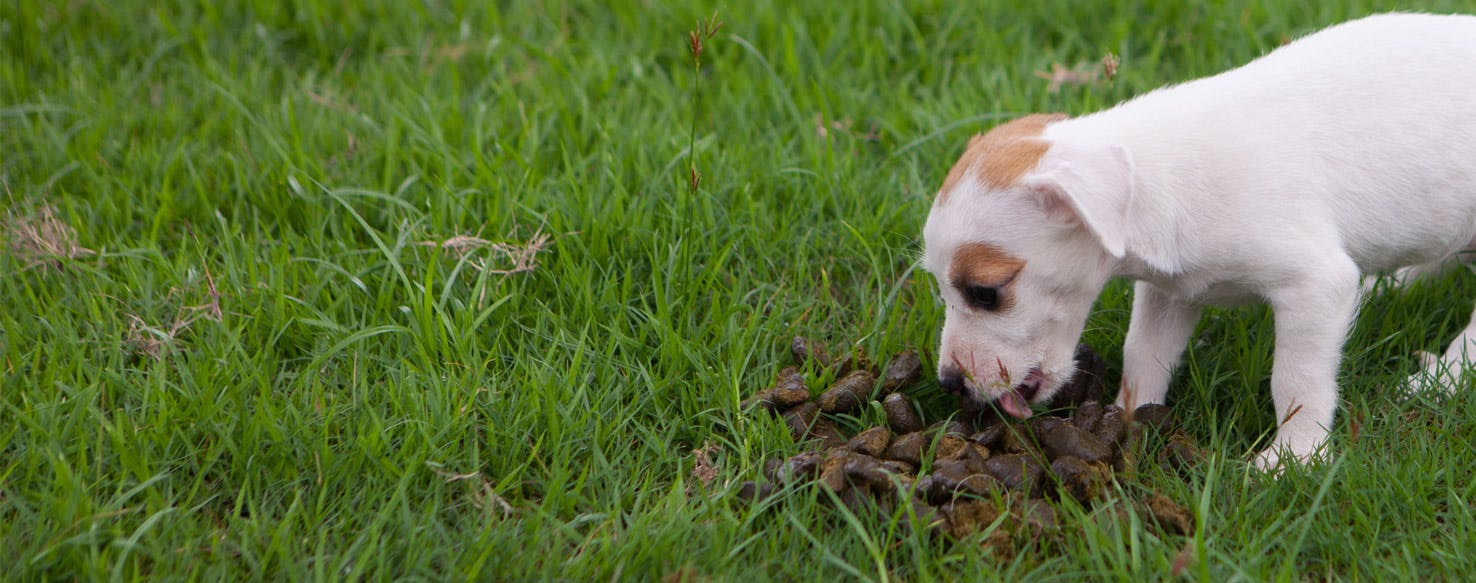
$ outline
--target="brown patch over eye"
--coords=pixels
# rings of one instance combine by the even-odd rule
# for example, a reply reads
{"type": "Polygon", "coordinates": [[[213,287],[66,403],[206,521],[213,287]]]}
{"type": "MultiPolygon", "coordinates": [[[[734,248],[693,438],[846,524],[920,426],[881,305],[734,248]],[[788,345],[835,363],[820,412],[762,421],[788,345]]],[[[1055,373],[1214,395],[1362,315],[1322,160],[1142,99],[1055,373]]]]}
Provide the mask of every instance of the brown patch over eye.
{"type": "Polygon", "coordinates": [[[965,151],[950,171],[938,193],[935,204],[942,204],[961,179],[973,172],[988,186],[1002,188],[1010,185],[1034,167],[1049,148],[1049,143],[1036,138],[1042,133],[1047,125],[1068,118],[1063,114],[1032,114],[997,126],[985,134],[972,137],[965,151]]]}
{"type": "Polygon", "coordinates": [[[1009,308],[1014,302],[1014,296],[1008,286],[1025,265],[1025,261],[991,244],[975,242],[962,245],[955,251],[949,271],[949,281],[973,308],[990,311],[1009,308]]]}

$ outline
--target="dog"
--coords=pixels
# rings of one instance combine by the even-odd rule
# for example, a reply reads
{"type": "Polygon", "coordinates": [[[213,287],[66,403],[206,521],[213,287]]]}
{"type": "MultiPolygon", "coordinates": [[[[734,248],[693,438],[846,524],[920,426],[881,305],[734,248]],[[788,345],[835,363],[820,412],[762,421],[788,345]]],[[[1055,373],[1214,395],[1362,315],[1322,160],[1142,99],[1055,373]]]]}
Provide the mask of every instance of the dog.
{"type": "MultiPolygon", "coordinates": [[[[1365,17],[1312,33],[1231,71],[1150,92],[1106,110],[1081,117],[1039,114],[1018,118],[972,138],[937,193],[923,231],[922,267],[935,276],[946,311],[938,356],[940,387],[1023,419],[1073,377],[1073,351],[1096,298],[1111,277],[1135,279],[1132,314],[1124,345],[1123,382],[1115,403],[1125,408],[1164,401],[1171,377],[1204,306],[1265,302],[1273,308],[1275,339],[1271,389],[1278,426],[1271,444],[1252,460],[1262,470],[1312,459],[1322,452],[1335,416],[1342,346],[1358,309],[1364,278],[1404,268],[1408,272],[1430,271],[1476,245],[1476,16],[1395,13],[1365,17]]],[[[1476,357],[1476,315],[1441,358],[1429,359],[1430,371],[1461,369],[1467,352],[1476,357]]]]}

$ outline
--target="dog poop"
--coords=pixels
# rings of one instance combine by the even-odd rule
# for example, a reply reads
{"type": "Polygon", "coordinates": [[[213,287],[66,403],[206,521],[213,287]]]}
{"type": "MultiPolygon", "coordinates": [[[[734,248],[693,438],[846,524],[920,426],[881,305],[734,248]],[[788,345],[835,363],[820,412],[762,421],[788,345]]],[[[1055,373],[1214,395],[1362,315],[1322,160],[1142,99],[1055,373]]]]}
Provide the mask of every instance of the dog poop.
{"type": "Polygon", "coordinates": [[[1143,500],[1143,506],[1147,511],[1147,513],[1165,533],[1181,536],[1190,536],[1194,530],[1193,515],[1187,509],[1161,494],[1154,494],[1143,500]]]}
{"type": "Polygon", "coordinates": [[[788,426],[792,437],[796,440],[802,440],[808,435],[811,427],[815,422],[820,412],[819,406],[811,402],[806,402],[782,414],[783,418],[788,426]]]}
{"type": "Polygon", "coordinates": [[[848,440],[844,434],[836,424],[828,419],[820,418],[811,428],[809,436],[814,439],[818,439],[824,448],[834,448],[846,446],[848,440]]]}
{"type": "Polygon", "coordinates": [[[746,502],[753,502],[769,498],[778,492],[778,487],[773,484],[748,481],[740,483],[735,494],[736,497],[746,502]]]}
{"type": "Polygon", "coordinates": [[[889,492],[893,490],[900,484],[909,484],[911,479],[906,474],[910,473],[911,466],[898,465],[894,462],[890,463],[865,454],[854,453],[847,457],[842,466],[843,471],[848,481],[868,488],[873,492],[889,492]]]}
{"type": "Polygon", "coordinates": [[[795,363],[801,365],[813,361],[822,367],[828,367],[831,363],[831,358],[826,347],[801,336],[797,336],[792,339],[790,348],[795,363]]]}
{"type": "Polygon", "coordinates": [[[910,349],[898,354],[889,361],[881,376],[882,390],[889,393],[916,382],[921,375],[922,367],[920,358],[916,350],[910,349]]]}
{"type": "Polygon", "coordinates": [[[842,376],[853,370],[866,369],[872,368],[870,362],[849,352],[841,354],[834,354],[822,344],[800,336],[796,336],[792,340],[790,346],[791,353],[796,364],[802,366],[809,364],[814,364],[820,369],[832,370],[838,376],[842,376]]]}
{"type": "Polygon", "coordinates": [[[1043,473],[1043,468],[1034,456],[1022,454],[1009,454],[993,457],[986,461],[986,470],[1011,490],[1025,492],[1035,492],[1039,490],[1043,473]]]}
{"type": "Polygon", "coordinates": [[[1053,459],[1068,456],[1087,462],[1100,462],[1109,461],[1114,453],[1109,445],[1093,434],[1069,423],[1060,423],[1040,437],[1041,442],[1048,457],[1053,459]]]}
{"type": "MultiPolygon", "coordinates": [[[[1120,485],[1137,471],[1140,456],[1152,454],[1167,470],[1185,472],[1203,458],[1188,434],[1172,429],[1172,412],[1164,405],[1146,405],[1130,412],[1101,402],[1106,365],[1083,344],[1076,353],[1078,369],[1066,398],[1053,401],[1053,410],[1070,412],[1071,416],[1037,415],[1023,422],[972,409],[928,425],[911,398],[900,391],[917,382],[923,367],[917,351],[908,350],[891,358],[883,371],[874,370],[861,358],[844,358],[853,369],[841,374],[821,344],[797,336],[790,345],[798,365],[782,368],[772,385],[743,402],[781,418],[795,441],[816,449],[763,463],[763,481],[738,483],[733,496],[744,501],[781,500],[797,488],[814,483],[828,492],[824,497],[855,513],[878,512],[885,516],[906,515],[905,528],[920,528],[933,535],[960,538],[979,535],[982,548],[999,558],[1011,557],[1018,543],[1061,534],[1054,505],[1068,498],[1084,506],[1110,503],[1114,493],[1128,493],[1142,488],[1120,485]],[[805,371],[840,375],[825,392],[811,400],[805,371]],[[879,419],[885,421],[848,436],[842,428],[879,419]]],[[[1184,537],[1193,532],[1193,514],[1160,493],[1136,502],[1142,516],[1163,533],[1184,537]]],[[[1115,516],[1127,511],[1118,509],[1100,515],[1115,516]]]]}
{"type": "Polygon", "coordinates": [[[1204,455],[1192,438],[1181,431],[1176,431],[1171,436],[1160,452],[1159,457],[1161,464],[1174,471],[1183,471],[1202,460],[1204,455]]]}
{"type": "Polygon", "coordinates": [[[911,433],[923,429],[924,425],[917,413],[911,400],[901,393],[892,393],[883,398],[882,405],[888,426],[895,432],[899,434],[911,433]]]}
{"type": "Polygon", "coordinates": [[[928,444],[927,436],[920,430],[902,435],[893,440],[882,456],[888,459],[908,463],[915,466],[920,465],[924,449],[928,444]]]}
{"type": "Polygon", "coordinates": [[[847,447],[853,451],[873,457],[881,457],[886,450],[892,439],[892,432],[886,427],[879,426],[870,428],[859,433],[848,442],[847,447]]]}
{"type": "Polygon", "coordinates": [[[960,500],[946,503],[942,506],[943,514],[946,518],[947,530],[954,538],[962,538],[984,530],[992,525],[1001,518],[1003,512],[994,504],[980,500],[960,500]]]}
{"type": "Polygon", "coordinates": [[[1163,430],[1171,423],[1172,419],[1171,410],[1167,406],[1160,404],[1147,404],[1139,407],[1133,412],[1132,421],[1143,425],[1155,430],[1163,430]]]}
{"type": "Polygon", "coordinates": [[[775,464],[765,464],[765,477],[776,483],[783,484],[812,480],[818,473],[819,465],[823,458],[823,453],[812,451],[800,453],[785,460],[769,460],[775,464]]]}
{"type": "Polygon", "coordinates": [[[962,460],[942,460],[933,465],[931,473],[922,476],[915,482],[917,490],[928,501],[937,504],[946,502],[963,495],[971,495],[975,497],[983,497],[994,491],[1002,490],[1006,487],[992,475],[975,470],[962,460]]]}
{"type": "Polygon", "coordinates": [[[1114,405],[1110,405],[1105,408],[1092,431],[1101,441],[1115,447],[1120,445],[1125,434],[1125,421],[1122,409],[1114,405]]]}
{"type": "Polygon", "coordinates": [[[1077,406],[1083,403],[1093,401],[1100,402],[1106,398],[1108,388],[1106,362],[1086,344],[1078,344],[1074,354],[1074,363],[1076,371],[1068,382],[1058,390],[1051,402],[1052,407],[1077,406]]]}
{"type": "Polygon", "coordinates": [[[1072,455],[1055,458],[1051,465],[1051,470],[1059,481],[1062,491],[1083,504],[1099,498],[1103,495],[1112,477],[1111,469],[1103,462],[1089,463],[1072,455]]]}
{"type": "Polygon", "coordinates": [[[799,368],[794,366],[789,366],[781,370],[773,386],[755,395],[744,403],[745,408],[755,405],[761,406],[771,411],[787,409],[802,404],[810,398],[809,390],[799,368]]]}
{"type": "Polygon", "coordinates": [[[827,413],[840,414],[853,412],[869,400],[876,383],[875,374],[868,370],[860,369],[852,371],[834,383],[829,390],[822,394],[817,400],[821,410],[827,413]]]}

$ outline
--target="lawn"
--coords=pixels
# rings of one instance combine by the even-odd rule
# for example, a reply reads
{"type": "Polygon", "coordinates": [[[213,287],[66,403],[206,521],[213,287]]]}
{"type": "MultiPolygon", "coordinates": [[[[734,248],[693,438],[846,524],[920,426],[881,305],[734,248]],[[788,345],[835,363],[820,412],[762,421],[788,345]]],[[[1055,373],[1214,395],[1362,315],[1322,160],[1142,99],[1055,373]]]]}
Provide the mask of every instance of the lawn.
{"type": "MultiPolygon", "coordinates": [[[[4,579],[878,580],[1195,577],[1202,579],[1459,579],[1476,570],[1476,392],[1465,386],[1449,399],[1403,398],[1393,386],[1468,321],[1476,277],[1465,271],[1367,301],[1344,354],[1342,404],[1329,460],[1269,480],[1246,464],[1275,428],[1269,396],[1272,318],[1262,307],[1210,311],[1198,329],[1169,399],[1179,424],[1212,454],[1184,477],[1148,470],[1130,488],[1154,489],[1193,508],[1199,526],[1191,537],[1165,535],[1130,517],[1066,506],[1060,531],[1002,558],[983,551],[974,537],[955,542],[913,533],[902,518],[838,513],[815,488],[797,488],[758,508],[734,500],[737,483],[759,477],[763,460],[801,452],[780,420],[738,406],[789,362],[788,339],[800,334],[878,358],[916,346],[930,367],[943,314],[932,278],[915,267],[929,201],[969,136],[1028,111],[1093,112],[1160,85],[1218,72],[1330,23],[1392,8],[1471,12],[1469,1],[1209,2],[1079,2],[1064,0],[683,3],[639,2],[165,2],[10,0],[0,4],[0,556],[4,579]],[[723,26],[708,23],[698,69],[688,34],[716,12],[723,26]],[[1121,60],[1113,79],[1100,74],[1105,54],[1121,60]],[[716,475],[692,472],[702,448],[716,475]]],[[[1118,369],[1131,289],[1119,281],[1104,291],[1084,337],[1118,369]]],[[[910,389],[936,417],[950,413],[934,382],[910,389]]]]}

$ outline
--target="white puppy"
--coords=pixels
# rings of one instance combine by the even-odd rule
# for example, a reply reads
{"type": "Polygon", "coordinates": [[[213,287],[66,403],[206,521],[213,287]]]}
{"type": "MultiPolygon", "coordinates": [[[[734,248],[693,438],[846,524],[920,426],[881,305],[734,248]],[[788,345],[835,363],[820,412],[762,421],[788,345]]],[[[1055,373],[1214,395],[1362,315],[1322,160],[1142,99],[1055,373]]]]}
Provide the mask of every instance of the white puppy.
{"type": "MultiPolygon", "coordinates": [[[[924,265],[937,278],[947,312],[941,340],[939,375],[942,386],[985,402],[998,399],[1004,411],[1021,419],[1032,414],[1028,404],[1046,401],[1074,374],[1072,354],[1093,302],[1111,276],[1137,280],[1118,405],[1161,403],[1202,306],[1268,301],[1275,314],[1275,349],[1271,388],[1279,426],[1273,442],[1255,462],[1270,469],[1286,454],[1303,461],[1320,449],[1334,419],[1341,348],[1356,311],[1363,275],[1439,262],[1476,244],[1476,17],[1390,14],[1348,22],[1302,38],[1233,71],[1153,92],[1087,117],[1032,114],[973,138],[938,193],[924,231],[924,265]]],[[[1476,358],[1476,317],[1435,366],[1458,366],[1469,345],[1476,358]]]]}

